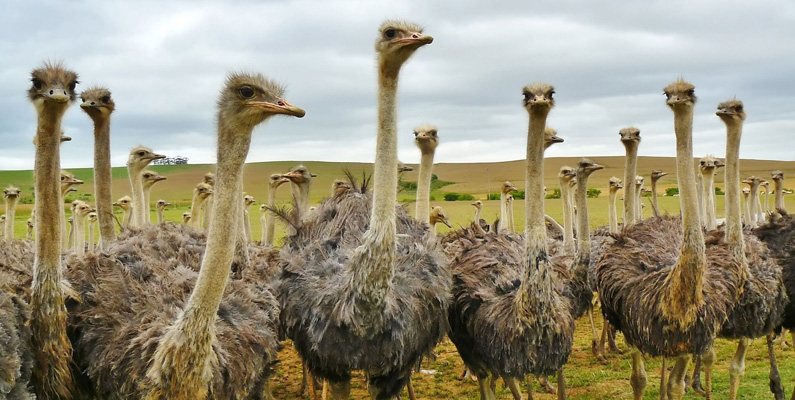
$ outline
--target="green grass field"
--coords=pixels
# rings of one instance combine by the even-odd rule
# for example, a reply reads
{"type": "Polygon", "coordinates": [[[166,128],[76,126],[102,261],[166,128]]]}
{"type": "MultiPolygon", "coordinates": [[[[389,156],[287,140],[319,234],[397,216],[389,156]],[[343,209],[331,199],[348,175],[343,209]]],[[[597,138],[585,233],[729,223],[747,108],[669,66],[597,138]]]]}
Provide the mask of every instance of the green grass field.
{"type": "MultiPolygon", "coordinates": [[[[628,355],[609,354],[606,364],[599,364],[590,353],[590,329],[586,318],[579,321],[572,355],[565,369],[569,399],[632,399],[632,392],[629,381],[631,369],[628,355]]],[[[511,180],[521,189],[523,185],[523,161],[500,163],[466,164],[439,164],[434,171],[440,179],[456,182],[431,194],[438,200],[447,192],[469,193],[480,199],[485,199],[490,190],[495,192],[503,180],[511,180]]],[[[464,367],[452,344],[447,341],[437,347],[437,360],[426,362],[423,368],[435,372],[431,374],[415,373],[413,380],[418,399],[478,399],[477,382],[456,380],[464,367]]],[[[153,188],[152,203],[161,197],[175,204],[165,211],[165,218],[170,221],[181,221],[182,213],[189,210],[192,189],[212,167],[206,165],[152,167],[169,179],[153,188]]],[[[739,399],[754,399],[771,398],[768,386],[768,368],[764,339],[756,339],[750,347],[746,361],[746,371],[739,399]]],[[[594,159],[607,167],[591,176],[590,186],[602,190],[601,197],[588,200],[592,228],[607,224],[607,181],[610,176],[622,176],[623,157],[603,157],[594,159]]],[[[281,353],[272,387],[275,398],[289,400],[299,399],[298,393],[301,375],[300,360],[288,343],[281,353]]],[[[313,184],[310,203],[315,204],[328,195],[332,181],[343,176],[343,169],[347,168],[358,174],[363,170],[370,172],[371,164],[354,164],[305,162],[309,169],[319,175],[313,184]]],[[[298,162],[271,162],[246,165],[245,189],[259,201],[266,199],[266,179],[271,172],[285,172],[298,162]]],[[[728,367],[737,343],[720,340],[716,344],[717,356],[713,386],[715,399],[728,398],[728,367]]],[[[795,162],[743,160],[743,176],[754,174],[768,178],[771,169],[780,169],[790,176],[795,172],[795,162]]],[[[445,208],[455,228],[469,224],[475,215],[470,201],[433,201],[445,208]]],[[[777,348],[779,366],[787,393],[791,395],[795,381],[795,348],[777,348]]],[[[30,171],[0,171],[0,185],[14,184],[22,189],[23,198],[32,196],[32,175],[30,171]]],[[[658,399],[660,359],[647,359],[646,363],[649,379],[645,399],[658,399]]],[[[639,170],[647,175],[653,168],[674,172],[673,158],[640,157],[639,170]]],[[[549,190],[558,186],[556,175],[560,165],[576,163],[574,158],[547,159],[545,180],[549,190]]],[[[114,168],[114,199],[130,193],[125,168],[114,168]]],[[[16,237],[23,237],[32,205],[20,204],[17,210],[15,225],[16,237]]],[[[91,169],[70,170],[87,183],[79,188],[78,196],[94,193],[91,169]]],[[[659,197],[661,211],[673,214],[679,213],[679,197],[659,197]]],[[[368,399],[362,374],[354,374],[352,398],[368,399]]],[[[562,221],[561,200],[549,198],[545,203],[547,213],[558,220],[562,221]]],[[[499,215],[499,201],[484,201],[483,218],[492,221],[499,215]]],[[[250,208],[253,237],[258,240],[261,234],[258,205],[250,208]]],[[[514,206],[517,230],[523,229],[524,202],[516,199],[514,206]]],[[[401,192],[399,198],[413,214],[413,192],[401,192]]],[[[555,399],[555,395],[543,393],[537,383],[532,383],[535,399],[555,399]]],[[[283,204],[290,200],[290,189],[285,185],[279,190],[278,201],[283,204]]],[[[675,177],[670,175],[662,179],[660,191],[675,184],[675,177]]],[[[499,383],[498,399],[511,399],[510,392],[499,383]]],[[[717,196],[718,217],[723,217],[723,196],[717,196]]],[[[416,181],[416,171],[402,175],[403,180],[416,181]]],[[[644,216],[652,215],[648,200],[644,198],[644,216]]],[[[792,196],[786,196],[787,205],[792,209],[792,196]]],[[[597,311],[597,326],[601,327],[601,317],[597,311]]],[[[701,398],[691,392],[685,398],[701,398]]],[[[449,228],[439,225],[439,232],[445,232],[449,228]]],[[[716,177],[721,187],[722,173],[716,177]]],[[[626,349],[626,345],[619,339],[619,345],[626,349]]],[[[620,216],[622,206],[617,207],[620,216]]]]}

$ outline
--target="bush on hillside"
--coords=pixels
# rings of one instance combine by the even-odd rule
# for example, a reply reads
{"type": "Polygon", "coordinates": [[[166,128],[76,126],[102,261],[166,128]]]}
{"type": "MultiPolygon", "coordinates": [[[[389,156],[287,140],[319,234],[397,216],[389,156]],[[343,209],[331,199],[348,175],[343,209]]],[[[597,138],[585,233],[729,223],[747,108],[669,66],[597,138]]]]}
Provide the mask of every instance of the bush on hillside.
{"type": "Polygon", "coordinates": [[[666,189],[665,194],[667,196],[674,196],[679,194],[679,192],[678,187],[672,187],[666,189]]]}
{"type": "Polygon", "coordinates": [[[548,194],[546,194],[545,198],[548,199],[560,199],[561,197],[561,191],[559,188],[555,188],[552,193],[548,194]]]}
{"type": "Polygon", "coordinates": [[[588,198],[598,198],[601,193],[601,190],[593,188],[588,188],[586,192],[587,199],[588,198]]]}

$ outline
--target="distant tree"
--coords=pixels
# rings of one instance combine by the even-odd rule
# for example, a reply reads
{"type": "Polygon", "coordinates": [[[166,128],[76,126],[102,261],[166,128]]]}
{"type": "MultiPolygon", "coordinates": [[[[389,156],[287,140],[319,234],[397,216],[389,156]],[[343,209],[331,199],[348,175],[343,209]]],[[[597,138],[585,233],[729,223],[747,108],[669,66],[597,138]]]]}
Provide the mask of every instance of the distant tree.
{"type": "Polygon", "coordinates": [[[547,194],[545,197],[547,199],[560,199],[561,197],[561,191],[559,188],[555,188],[551,194],[547,194]]]}
{"type": "Polygon", "coordinates": [[[593,188],[588,188],[586,192],[587,199],[588,198],[598,198],[601,193],[601,190],[593,188]]]}
{"type": "Polygon", "coordinates": [[[444,196],[444,200],[447,201],[455,201],[459,200],[460,195],[459,193],[451,192],[449,193],[445,193],[444,196]]]}
{"type": "Polygon", "coordinates": [[[679,192],[678,187],[672,187],[666,189],[665,194],[667,196],[674,196],[679,194],[679,192]]]}
{"type": "Polygon", "coordinates": [[[715,194],[718,195],[725,195],[725,192],[719,187],[715,187],[715,194]]]}

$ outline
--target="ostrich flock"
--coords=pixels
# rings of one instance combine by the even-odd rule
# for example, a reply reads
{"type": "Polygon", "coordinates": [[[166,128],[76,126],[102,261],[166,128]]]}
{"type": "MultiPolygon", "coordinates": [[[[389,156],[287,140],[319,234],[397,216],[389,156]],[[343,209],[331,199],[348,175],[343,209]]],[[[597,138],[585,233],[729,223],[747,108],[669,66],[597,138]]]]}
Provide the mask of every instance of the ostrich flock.
{"type": "Polygon", "coordinates": [[[111,200],[110,123],[115,105],[108,88],[94,87],[80,93],[81,109],[94,121],[94,167],[96,206],[75,200],[68,221],[63,205],[66,194],[82,181],[60,169],[61,119],[76,97],[77,73],[53,62],[33,70],[28,96],[38,115],[35,142],[35,214],[28,222],[28,239],[14,239],[14,209],[21,190],[6,188],[5,238],[0,243],[0,399],[269,399],[282,342],[289,338],[304,363],[303,396],[348,399],[352,370],[362,370],[373,399],[415,398],[410,376],[446,336],[454,343],[483,400],[496,400],[495,381],[502,380],[516,400],[533,397],[520,391],[519,383],[531,376],[566,399],[564,368],[571,354],[576,320],[589,314],[594,358],[604,361],[606,350],[618,352],[614,336],[620,332],[631,349],[633,398],[642,398],[647,381],[643,357],[663,357],[661,398],[680,399],[690,387],[710,398],[715,338],[737,339],[738,347],[730,366],[730,399],[737,398],[749,339],[767,337],[771,367],[770,387],[775,399],[785,398],[772,347],[776,335],[795,326],[795,277],[795,220],[783,208],[783,173],[773,172],[775,208],[760,200],[760,186],[770,195],[768,182],[754,175],[741,181],[739,152],[745,109],[737,98],[717,105],[716,115],[726,124],[726,162],[707,156],[694,171],[692,125],[696,97],[694,86],[680,79],[663,89],[674,119],[680,215],[662,215],[657,208],[657,181],[665,172],[651,173],[653,217],[641,219],[642,178],[636,172],[640,130],[630,126],[619,131],[626,153],[625,176],[609,178],[609,226],[590,230],[586,190],[590,175],[603,167],[587,158],[559,172],[564,211],[562,226],[544,213],[544,150],[562,141],[545,122],[555,103],[553,86],[539,82],[523,87],[521,104],[529,115],[526,152],[524,233],[514,232],[512,182],[502,184],[501,219],[490,224],[480,219],[482,203],[476,200],[473,224],[436,236],[436,223],[450,224],[444,209],[429,205],[431,173],[439,138],[436,126],[426,125],[414,129],[415,141],[422,154],[414,218],[396,201],[399,173],[406,169],[397,159],[397,92],[400,69],[416,50],[434,41],[417,24],[388,20],[380,26],[375,44],[378,72],[377,148],[373,178],[334,180],[329,197],[310,209],[308,196],[312,174],[304,165],[269,177],[269,201],[261,207],[262,241],[253,242],[248,212],[255,199],[244,194],[242,174],[254,127],[277,114],[302,118],[306,112],[284,100],[284,88],[258,73],[229,73],[217,100],[217,166],[194,190],[192,208],[180,224],[163,221],[166,200],[156,200],[157,224],[150,220],[150,190],[166,177],[145,169],[151,161],[164,157],[143,146],[131,150],[128,165],[132,196],[111,200]],[[716,219],[714,173],[725,168],[725,219],[716,219]],[[275,207],[275,190],[290,182],[293,208],[275,207]],[[599,334],[592,313],[596,293],[606,322],[599,334]],[[282,248],[273,246],[277,220],[288,228],[282,248]],[[617,191],[624,188],[622,225],[616,210],[617,191]],[[113,219],[113,206],[124,209],[123,221],[113,219]],[[557,389],[545,381],[557,374],[557,389]],[[690,380],[690,360],[696,365],[690,380]]]}

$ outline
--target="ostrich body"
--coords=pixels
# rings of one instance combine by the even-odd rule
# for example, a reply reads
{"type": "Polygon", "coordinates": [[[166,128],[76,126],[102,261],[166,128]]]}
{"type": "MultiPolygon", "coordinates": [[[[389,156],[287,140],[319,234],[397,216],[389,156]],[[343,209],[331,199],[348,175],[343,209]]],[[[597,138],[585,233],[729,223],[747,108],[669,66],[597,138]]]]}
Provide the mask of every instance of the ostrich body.
{"type": "MultiPolygon", "coordinates": [[[[509,240],[503,235],[491,236],[469,248],[456,258],[454,269],[453,303],[449,311],[450,337],[468,368],[477,375],[482,399],[494,399],[495,395],[489,383],[491,373],[503,377],[515,396],[519,396],[516,380],[530,374],[546,376],[559,371],[568,358],[572,345],[575,317],[573,299],[563,293],[568,290],[567,266],[554,267],[548,254],[543,202],[543,137],[546,118],[554,102],[552,98],[553,88],[545,84],[533,84],[524,88],[524,105],[530,117],[527,145],[525,224],[525,240],[509,240]]],[[[559,393],[565,397],[565,387],[558,387],[559,393]]]]}
{"type": "Polygon", "coordinates": [[[641,140],[640,134],[640,130],[634,127],[629,127],[619,130],[621,141],[625,148],[625,173],[623,181],[627,184],[624,195],[624,205],[623,220],[624,226],[629,226],[637,220],[637,210],[635,193],[633,184],[635,181],[637,166],[637,157],[639,144],[641,140]]]}
{"type": "Polygon", "coordinates": [[[575,253],[575,248],[573,220],[574,206],[571,202],[571,196],[569,196],[569,183],[576,176],[574,169],[569,166],[562,166],[558,175],[561,191],[561,200],[563,204],[563,227],[564,231],[563,240],[563,250],[565,254],[572,255],[575,253]]]}
{"type": "MultiPolygon", "coordinates": [[[[439,142],[437,127],[426,124],[415,128],[413,133],[415,137],[414,143],[421,150],[421,161],[419,166],[416,196],[416,203],[415,218],[420,221],[430,221],[430,188],[432,177],[433,163],[435,152],[439,142]]],[[[434,232],[433,225],[431,231],[434,232]]]]}
{"type": "Polygon", "coordinates": [[[210,185],[205,183],[199,183],[194,189],[190,212],[191,214],[190,222],[193,227],[197,229],[201,229],[200,217],[200,213],[202,206],[208,198],[214,191],[210,185]]]}
{"type": "Polygon", "coordinates": [[[272,247],[275,239],[275,219],[272,210],[276,205],[276,193],[278,188],[283,184],[291,180],[279,174],[270,174],[269,181],[268,202],[265,206],[264,216],[264,220],[262,228],[262,238],[261,245],[268,247],[272,247]]]}
{"type": "Polygon", "coordinates": [[[149,170],[144,170],[141,175],[143,180],[145,213],[145,220],[147,224],[151,224],[150,201],[152,188],[155,184],[159,182],[167,179],[167,177],[158,174],[157,172],[149,170]]]}
{"type": "Polygon", "coordinates": [[[129,229],[131,221],[133,212],[133,206],[132,199],[128,196],[123,196],[111,205],[121,208],[123,212],[123,216],[121,226],[125,229],[129,229]]]}
{"type": "Polygon", "coordinates": [[[171,203],[166,201],[162,199],[160,199],[156,202],[157,218],[157,223],[159,224],[163,224],[165,220],[164,217],[164,212],[165,208],[172,205],[171,203]]]}
{"type": "Polygon", "coordinates": [[[145,193],[143,181],[143,170],[151,161],[164,158],[164,155],[157,154],[147,147],[139,146],[131,149],[127,164],[128,173],[131,185],[133,210],[129,228],[140,228],[146,226],[149,222],[149,206],[145,202],[145,193]]]}
{"type": "Polygon", "coordinates": [[[714,178],[716,166],[716,159],[713,155],[708,155],[699,161],[699,167],[702,179],[702,214],[703,218],[702,222],[708,232],[717,228],[717,222],[714,192],[714,178]]]}
{"type": "Polygon", "coordinates": [[[667,175],[667,173],[660,170],[654,170],[651,175],[652,205],[652,209],[654,217],[658,217],[660,216],[658,204],[658,200],[657,183],[660,178],[667,175]]]}
{"type": "Polygon", "coordinates": [[[64,292],[62,285],[61,246],[61,216],[63,205],[59,191],[61,127],[61,120],[65,112],[75,99],[75,87],[78,75],[59,64],[46,64],[32,72],[32,85],[28,94],[37,112],[38,124],[36,137],[34,190],[37,198],[35,209],[37,221],[35,225],[35,258],[33,264],[33,280],[31,285],[30,316],[31,344],[34,362],[30,386],[34,388],[37,398],[44,399],[71,398],[73,390],[73,381],[70,370],[72,348],[66,333],[66,312],[64,292]]]}
{"type": "Polygon", "coordinates": [[[677,170],[682,208],[682,223],[671,217],[653,218],[625,229],[613,244],[607,246],[596,267],[596,281],[604,315],[611,324],[624,333],[626,341],[637,349],[633,354],[633,372],[631,381],[636,400],[641,398],[646,384],[640,352],[655,356],[681,356],[671,374],[668,391],[669,398],[679,399],[684,393],[684,378],[690,354],[702,354],[710,348],[721,326],[735,306],[743,283],[743,272],[741,266],[724,259],[705,256],[704,238],[701,227],[692,156],[692,120],[695,101],[694,86],[679,80],[665,88],[668,106],[673,110],[677,153],[677,170]]]}
{"type": "Polygon", "coordinates": [[[99,248],[104,249],[107,243],[114,238],[116,234],[114,228],[112,198],[112,176],[110,150],[110,118],[115,108],[115,104],[108,89],[101,87],[93,87],[81,93],[81,108],[92,120],[94,124],[94,178],[96,205],[99,222],[100,233],[99,248]]]}
{"type": "Polygon", "coordinates": [[[16,206],[20,196],[21,190],[13,186],[9,186],[3,190],[3,195],[6,205],[6,210],[5,217],[6,217],[4,229],[5,232],[4,237],[9,240],[14,240],[14,226],[16,206]]]}
{"type": "Polygon", "coordinates": [[[382,24],[376,44],[378,57],[379,97],[377,147],[372,198],[357,190],[351,190],[321,203],[311,221],[305,222],[283,247],[281,257],[285,265],[280,282],[283,326],[312,374],[329,381],[332,399],[348,399],[350,370],[361,369],[367,373],[369,393],[377,400],[393,399],[410,378],[411,371],[422,356],[430,353],[445,333],[444,313],[448,305],[450,273],[434,239],[427,235],[427,221],[419,222],[408,217],[404,210],[396,208],[397,180],[397,132],[396,109],[398,74],[402,65],[416,49],[432,41],[417,25],[387,20],[382,24]]]}

